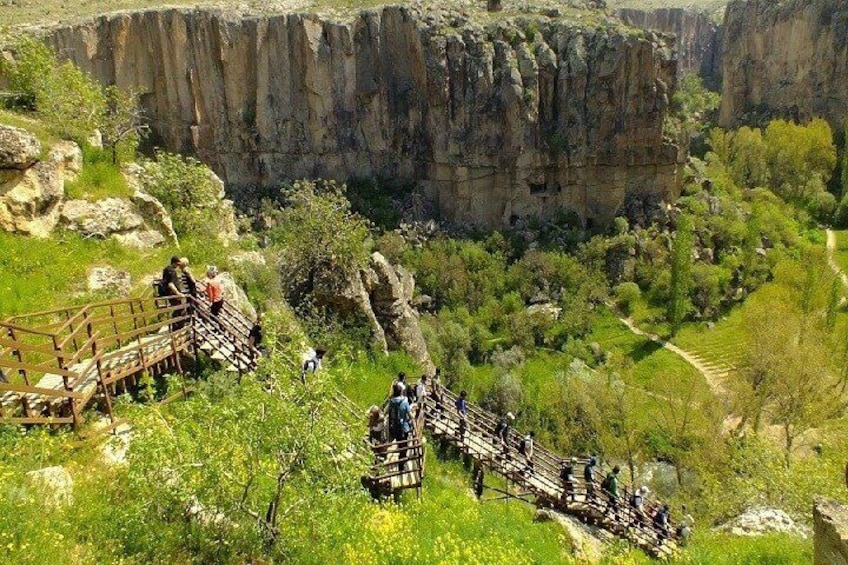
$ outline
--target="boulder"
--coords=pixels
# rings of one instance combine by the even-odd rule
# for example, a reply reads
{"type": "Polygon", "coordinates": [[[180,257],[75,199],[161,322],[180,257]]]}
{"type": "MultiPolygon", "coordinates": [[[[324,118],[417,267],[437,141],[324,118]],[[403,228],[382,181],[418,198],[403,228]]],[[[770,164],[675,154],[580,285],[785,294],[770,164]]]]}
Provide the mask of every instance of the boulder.
{"type": "MultiPolygon", "coordinates": [[[[0,168],[0,230],[39,237],[48,237],[57,224],[59,217],[59,205],[64,197],[64,182],[75,178],[82,169],[82,154],[80,148],[72,142],[59,142],[53,146],[44,160],[35,163],[26,169],[10,168],[0,168]]],[[[29,162],[28,158],[21,162],[29,162]]]]}
{"type": "Polygon", "coordinates": [[[563,309],[552,303],[542,303],[540,304],[532,304],[526,308],[527,313],[532,316],[541,316],[553,322],[559,319],[559,318],[563,309]]]}
{"type": "Polygon", "coordinates": [[[69,230],[76,231],[85,236],[97,236],[105,238],[113,234],[129,232],[143,226],[144,221],[128,200],[117,198],[107,198],[93,202],[86,200],[69,200],[64,203],[60,215],[60,223],[69,230]]]}
{"type": "Polygon", "coordinates": [[[162,245],[166,243],[166,239],[160,232],[153,230],[142,230],[140,231],[135,231],[123,234],[114,234],[112,237],[122,245],[137,249],[148,249],[162,245]]]}
{"type": "Polygon", "coordinates": [[[752,508],[716,529],[740,536],[758,536],[770,533],[788,533],[806,539],[810,534],[809,529],[796,523],[790,516],[780,509],[770,508],[752,508]]]}
{"type": "Polygon", "coordinates": [[[140,190],[136,190],[131,198],[132,202],[144,220],[146,225],[161,234],[164,240],[171,245],[178,245],[178,238],[174,230],[171,218],[164,206],[158,199],[140,190]]]}
{"type": "Polygon", "coordinates": [[[25,170],[31,167],[38,161],[41,151],[41,145],[36,136],[22,129],[10,126],[0,125],[0,169],[6,169],[25,170]]]}
{"type": "Polygon", "coordinates": [[[87,279],[87,287],[90,292],[106,292],[123,296],[127,296],[131,289],[131,276],[129,272],[124,271],[120,271],[110,266],[94,267],[89,271],[87,279]]]}
{"type": "Polygon", "coordinates": [[[217,279],[221,284],[225,300],[234,307],[251,320],[257,320],[257,314],[255,309],[245,292],[236,282],[231,273],[223,272],[218,275],[217,279]]]}
{"type": "Polygon", "coordinates": [[[831,500],[820,498],[815,501],[813,510],[814,528],[814,565],[848,565],[848,505],[831,500]]]}
{"type": "Polygon", "coordinates": [[[414,288],[414,280],[411,274],[405,271],[399,272],[378,252],[371,254],[370,263],[371,270],[376,274],[377,282],[370,294],[371,305],[378,320],[385,331],[387,344],[391,350],[403,350],[410,354],[423,368],[429,375],[435,371],[435,366],[430,358],[418,321],[417,314],[410,304],[413,298],[414,288]]]}
{"type": "Polygon", "coordinates": [[[73,501],[73,480],[69,472],[63,466],[52,466],[33,471],[27,473],[27,476],[31,481],[37,490],[40,497],[47,505],[55,507],[62,506],[69,504],[73,501]]]}
{"type": "Polygon", "coordinates": [[[254,266],[265,266],[267,263],[265,257],[258,251],[241,251],[230,256],[230,262],[235,265],[241,266],[245,265],[254,266]]]}

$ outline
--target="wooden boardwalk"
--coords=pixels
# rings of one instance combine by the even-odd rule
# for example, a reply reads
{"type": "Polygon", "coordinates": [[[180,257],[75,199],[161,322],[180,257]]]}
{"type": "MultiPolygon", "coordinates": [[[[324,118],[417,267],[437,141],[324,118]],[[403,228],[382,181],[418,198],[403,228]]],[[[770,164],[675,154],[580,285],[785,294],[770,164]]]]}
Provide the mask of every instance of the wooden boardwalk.
{"type": "Polygon", "coordinates": [[[227,307],[216,317],[211,314],[208,303],[201,299],[188,298],[177,304],[171,304],[165,299],[143,297],[95,303],[75,308],[59,309],[14,317],[0,323],[0,368],[4,375],[0,382],[0,421],[14,424],[79,425],[82,420],[81,411],[96,398],[104,403],[106,411],[113,420],[111,401],[118,392],[136,384],[143,375],[153,376],[167,372],[182,373],[181,357],[203,351],[226,369],[240,374],[252,371],[260,354],[247,339],[252,323],[231,307],[227,307]]]}
{"type": "Polygon", "coordinates": [[[509,435],[506,446],[502,445],[496,434],[497,419],[491,414],[469,403],[468,415],[463,419],[455,408],[456,396],[449,390],[440,388],[442,402],[438,406],[432,395],[427,397],[425,423],[436,439],[448,442],[474,461],[476,466],[476,480],[482,487],[483,473],[487,470],[505,478],[516,487],[515,497],[533,496],[536,504],[551,507],[562,512],[577,516],[635,544],[654,557],[668,557],[676,553],[678,540],[672,523],[665,532],[650,519],[660,505],[646,501],[641,515],[629,506],[631,491],[620,487],[618,499],[613,499],[601,490],[599,483],[592,483],[594,496],[589,496],[587,486],[582,479],[583,469],[588,461],[584,457],[576,462],[573,497],[568,494],[559,474],[565,459],[535,443],[532,464],[517,450],[522,436],[513,430],[509,435]]]}

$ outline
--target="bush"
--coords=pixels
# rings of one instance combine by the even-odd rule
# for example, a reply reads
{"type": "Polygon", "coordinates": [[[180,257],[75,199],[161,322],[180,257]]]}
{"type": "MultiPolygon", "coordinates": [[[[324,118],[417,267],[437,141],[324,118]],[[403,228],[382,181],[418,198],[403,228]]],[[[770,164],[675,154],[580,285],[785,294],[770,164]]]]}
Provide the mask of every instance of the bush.
{"type": "Polygon", "coordinates": [[[641,290],[637,284],[633,282],[625,282],[616,286],[613,292],[616,299],[616,305],[624,314],[628,316],[632,314],[634,305],[641,299],[641,290]]]}
{"type": "Polygon", "coordinates": [[[103,150],[84,145],[83,150],[84,166],[76,180],[65,183],[65,190],[67,198],[97,200],[110,197],[125,198],[132,196],[132,191],[119,167],[114,164],[109,153],[103,150]]]}

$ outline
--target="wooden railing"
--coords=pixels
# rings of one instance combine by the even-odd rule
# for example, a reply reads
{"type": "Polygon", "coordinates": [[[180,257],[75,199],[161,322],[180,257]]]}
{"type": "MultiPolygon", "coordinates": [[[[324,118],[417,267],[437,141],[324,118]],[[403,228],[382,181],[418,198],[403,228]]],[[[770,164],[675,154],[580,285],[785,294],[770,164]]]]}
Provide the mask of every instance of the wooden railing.
{"type": "MultiPolygon", "coordinates": [[[[631,488],[620,487],[617,498],[603,492],[597,479],[592,484],[594,496],[588,496],[589,489],[582,472],[589,458],[577,458],[574,471],[573,500],[559,476],[565,459],[534,442],[532,464],[518,451],[523,435],[511,428],[504,446],[496,432],[498,422],[494,415],[470,403],[465,418],[461,416],[455,406],[457,395],[442,386],[438,391],[441,401],[437,403],[433,395],[428,396],[426,402],[427,425],[432,429],[447,430],[446,439],[465,453],[473,457],[478,463],[520,485],[535,496],[538,502],[572,514],[590,515],[604,527],[616,534],[629,539],[650,553],[659,556],[668,556],[675,550],[677,534],[671,522],[665,529],[654,523],[652,517],[662,505],[646,500],[641,512],[630,506],[631,488]]],[[[598,467],[595,477],[606,474],[598,467]]]]}

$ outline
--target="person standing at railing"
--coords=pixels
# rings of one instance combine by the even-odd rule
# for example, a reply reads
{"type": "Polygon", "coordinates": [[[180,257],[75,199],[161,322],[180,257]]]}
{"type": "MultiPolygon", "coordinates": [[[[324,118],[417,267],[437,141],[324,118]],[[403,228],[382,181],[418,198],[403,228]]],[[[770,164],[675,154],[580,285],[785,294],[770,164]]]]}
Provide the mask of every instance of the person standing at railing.
{"type": "Polygon", "coordinates": [[[595,500],[595,482],[594,473],[597,466],[597,457],[591,456],[587,464],[584,469],[584,479],[586,490],[586,502],[589,503],[595,500]]]}
{"type": "Polygon", "coordinates": [[[198,286],[195,278],[189,268],[189,259],[185,257],[180,258],[181,286],[184,292],[189,295],[196,298],[198,295],[198,286]]]}
{"type": "Polygon", "coordinates": [[[213,265],[207,267],[206,276],[204,283],[206,296],[211,305],[210,310],[213,316],[218,316],[223,308],[224,304],[224,297],[222,284],[218,278],[218,268],[213,265]]]}
{"type": "Polygon", "coordinates": [[[393,393],[388,405],[388,413],[389,431],[391,440],[399,443],[400,447],[398,451],[399,470],[404,470],[407,447],[406,443],[409,438],[411,430],[411,426],[409,418],[410,414],[410,405],[404,393],[404,389],[399,382],[393,385],[393,393]]]}
{"type": "MultiPolygon", "coordinates": [[[[168,299],[169,306],[176,308],[172,313],[173,318],[181,317],[184,313],[184,309],[178,308],[183,302],[182,298],[184,294],[181,286],[182,282],[178,270],[182,261],[178,256],[173,256],[170,261],[169,265],[163,270],[158,291],[159,296],[168,299]]],[[[177,322],[172,325],[172,329],[176,330],[182,327],[185,323],[177,322]]]]}

